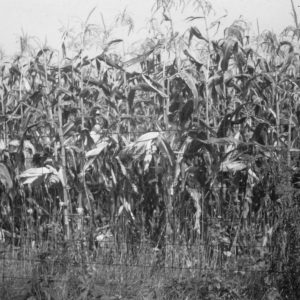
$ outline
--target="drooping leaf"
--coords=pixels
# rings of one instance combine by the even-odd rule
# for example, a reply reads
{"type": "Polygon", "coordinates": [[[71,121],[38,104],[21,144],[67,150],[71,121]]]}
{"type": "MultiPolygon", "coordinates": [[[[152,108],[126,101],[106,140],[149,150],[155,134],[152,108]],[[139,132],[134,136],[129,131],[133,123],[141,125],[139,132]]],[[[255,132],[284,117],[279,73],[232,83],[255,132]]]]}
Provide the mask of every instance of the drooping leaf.
{"type": "Polygon", "coordinates": [[[63,175],[63,169],[61,166],[57,173],[57,175],[62,184],[63,187],[67,186],[66,185],[65,179],[63,175]]]}
{"type": "Polygon", "coordinates": [[[136,186],[137,185],[132,182],[130,182],[132,190],[135,192],[133,193],[139,194],[138,187],[136,186]]]}
{"type": "Polygon", "coordinates": [[[243,51],[237,51],[234,57],[236,63],[240,73],[241,74],[243,73],[243,69],[247,62],[246,58],[245,58],[243,53],[241,52],[243,51]]]}
{"type": "Polygon", "coordinates": [[[294,47],[291,42],[287,41],[281,41],[276,51],[278,55],[279,53],[279,52],[281,48],[281,47],[285,46],[289,46],[288,54],[289,53],[295,52],[294,51],[294,47]]]}
{"type": "Polygon", "coordinates": [[[128,176],[127,171],[124,165],[118,156],[117,155],[116,159],[120,167],[121,171],[124,176],[127,176],[127,174],[128,176]]]}
{"type": "Polygon", "coordinates": [[[228,39],[224,41],[223,46],[222,44],[223,57],[221,61],[221,67],[222,71],[226,71],[228,68],[229,60],[231,57],[233,53],[237,53],[238,49],[238,42],[232,39],[228,39]]]}
{"type": "Polygon", "coordinates": [[[136,143],[144,142],[147,141],[155,139],[159,137],[160,133],[158,132],[149,132],[147,133],[142,135],[137,139],[136,143]]]}
{"type": "MultiPolygon", "coordinates": [[[[246,201],[244,203],[242,214],[243,218],[246,219],[248,215],[250,210],[248,201],[246,201]]],[[[247,198],[245,199],[247,200],[247,198]]]]}
{"type": "Polygon", "coordinates": [[[179,119],[181,124],[185,124],[189,119],[190,121],[194,110],[194,102],[193,100],[189,100],[180,108],[179,113],[179,119]]]}
{"type": "Polygon", "coordinates": [[[187,17],[186,20],[189,21],[193,21],[199,19],[203,19],[206,17],[202,16],[189,16],[191,17],[187,17]]]}
{"type": "Polygon", "coordinates": [[[170,17],[165,14],[167,13],[163,13],[164,20],[170,22],[171,21],[170,17]]]}
{"type": "Polygon", "coordinates": [[[9,70],[11,75],[21,76],[21,73],[18,67],[14,65],[12,65],[9,70]]]}
{"type": "Polygon", "coordinates": [[[268,143],[268,132],[269,124],[265,123],[259,123],[256,127],[253,133],[251,140],[258,143],[262,145],[267,145],[268,143]]]}
{"type": "Polygon", "coordinates": [[[290,52],[286,58],[280,70],[280,73],[285,73],[292,63],[293,60],[295,56],[294,52],[290,52]]]}
{"type": "Polygon", "coordinates": [[[135,57],[123,63],[124,66],[127,67],[128,67],[135,64],[140,63],[146,60],[148,56],[152,54],[157,47],[158,46],[154,47],[145,53],[137,56],[138,57],[135,57]]]}
{"type": "Polygon", "coordinates": [[[115,187],[117,185],[117,181],[114,170],[112,169],[114,168],[110,168],[111,178],[114,185],[115,187]]]}
{"type": "Polygon", "coordinates": [[[87,208],[87,210],[91,211],[92,207],[92,204],[90,203],[95,203],[95,200],[93,194],[88,186],[85,183],[84,187],[84,191],[82,199],[83,201],[83,206],[87,208]]]}
{"type": "Polygon", "coordinates": [[[215,144],[222,145],[235,144],[237,145],[241,143],[241,141],[237,139],[229,137],[216,138],[212,137],[206,140],[201,140],[201,142],[208,144],[215,144]]]}
{"type": "Polygon", "coordinates": [[[24,185],[34,185],[32,184],[38,185],[42,183],[44,178],[42,177],[44,176],[40,176],[36,177],[30,177],[26,178],[23,182],[24,185]]]}
{"type": "Polygon", "coordinates": [[[38,168],[31,168],[26,170],[18,176],[21,178],[37,177],[50,174],[53,173],[53,170],[47,167],[42,167],[38,168]]]}
{"type": "Polygon", "coordinates": [[[221,98],[225,98],[225,95],[223,89],[223,74],[218,74],[218,73],[211,77],[210,77],[207,83],[209,91],[212,95],[217,92],[217,93],[221,98]]]}
{"type": "Polygon", "coordinates": [[[149,168],[150,164],[152,160],[153,155],[152,152],[152,142],[150,139],[146,144],[145,150],[146,152],[144,159],[144,172],[147,172],[149,168]]]}
{"type": "Polygon", "coordinates": [[[52,50],[49,49],[51,48],[46,47],[42,49],[38,51],[38,52],[36,56],[36,59],[37,61],[40,57],[41,56],[46,53],[52,50]]]}
{"type": "Polygon", "coordinates": [[[226,114],[221,122],[217,132],[217,137],[220,138],[226,137],[229,129],[230,129],[232,125],[231,118],[232,120],[232,116],[231,114],[226,114]]]}
{"type": "Polygon", "coordinates": [[[168,94],[167,96],[163,91],[158,88],[160,85],[149,78],[147,78],[143,73],[142,76],[143,79],[149,86],[150,87],[155,91],[162,97],[164,98],[168,98],[168,94]]]}
{"type": "Polygon", "coordinates": [[[64,94],[70,97],[72,96],[72,95],[71,91],[67,89],[62,87],[58,87],[56,91],[57,92],[57,96],[62,95],[60,94],[64,94]]]}
{"type": "Polygon", "coordinates": [[[238,161],[232,161],[228,160],[221,163],[220,170],[224,172],[235,172],[243,170],[247,168],[247,166],[244,162],[238,161]]]}
{"type": "Polygon", "coordinates": [[[213,21],[210,25],[209,29],[211,29],[215,27],[216,26],[217,26],[216,33],[218,32],[221,22],[222,19],[227,17],[227,14],[223,15],[217,19],[213,21]]]}
{"type": "Polygon", "coordinates": [[[121,39],[116,39],[111,41],[105,46],[104,50],[103,48],[103,53],[108,51],[110,47],[114,44],[117,44],[124,41],[121,39]]]}
{"type": "Polygon", "coordinates": [[[57,175],[51,174],[48,176],[47,177],[45,182],[49,185],[52,185],[60,183],[60,179],[57,175]]]}
{"type": "Polygon", "coordinates": [[[174,164],[175,159],[174,158],[174,154],[169,144],[160,136],[158,138],[158,146],[161,152],[165,154],[167,157],[171,166],[175,165],[174,164]]]}
{"type": "Polygon", "coordinates": [[[105,99],[107,104],[112,108],[113,108],[115,112],[119,113],[119,109],[117,105],[113,99],[109,100],[110,99],[105,99]]]}
{"type": "Polygon", "coordinates": [[[19,177],[23,184],[38,184],[44,180],[44,178],[48,177],[49,178],[48,176],[54,176],[58,179],[56,182],[60,181],[58,174],[58,172],[52,167],[48,165],[47,167],[33,168],[28,169],[19,175],[19,177]]]}
{"type": "Polygon", "coordinates": [[[128,96],[127,98],[130,111],[132,110],[133,104],[134,99],[136,91],[135,89],[130,89],[129,94],[128,92],[128,96]]]}
{"type": "Polygon", "coordinates": [[[189,43],[190,46],[191,42],[191,41],[194,36],[197,38],[201,40],[203,40],[208,43],[208,41],[201,33],[197,28],[193,26],[193,27],[190,28],[189,43]]]}
{"type": "Polygon", "coordinates": [[[2,139],[0,139],[0,151],[2,151],[6,149],[6,141],[2,139]]]}
{"type": "Polygon", "coordinates": [[[237,40],[242,46],[243,44],[243,39],[244,29],[240,26],[236,24],[232,24],[232,25],[225,29],[225,37],[229,38],[233,38],[237,40]]]}
{"type": "Polygon", "coordinates": [[[174,160],[172,157],[172,151],[168,144],[164,141],[159,132],[149,132],[139,137],[136,141],[126,146],[119,154],[120,158],[122,159],[129,156],[136,160],[144,159],[144,170],[147,171],[152,160],[153,152],[158,147],[162,153],[166,154],[172,166],[174,160]]]}
{"type": "Polygon", "coordinates": [[[118,211],[118,215],[121,215],[124,209],[127,213],[128,213],[133,220],[135,220],[135,218],[132,212],[130,204],[126,201],[126,199],[122,197],[121,200],[122,204],[119,209],[118,211]]]}
{"type": "Polygon", "coordinates": [[[98,76],[99,76],[101,69],[101,61],[98,59],[96,59],[96,67],[98,72],[98,76]]]}
{"type": "Polygon", "coordinates": [[[30,93],[31,89],[31,86],[29,81],[26,77],[22,77],[22,79],[21,83],[24,90],[28,93],[30,93]]]}
{"type": "Polygon", "coordinates": [[[112,60],[109,56],[104,53],[101,54],[92,59],[91,61],[96,60],[102,61],[107,64],[107,65],[116,69],[124,71],[121,65],[120,65],[112,60]]]}
{"type": "Polygon", "coordinates": [[[185,71],[181,71],[180,70],[179,75],[181,78],[187,85],[191,91],[193,95],[194,101],[194,108],[195,110],[198,106],[199,101],[199,97],[196,85],[197,82],[194,77],[187,72],[185,71]]]}
{"type": "Polygon", "coordinates": [[[93,156],[89,158],[85,163],[83,167],[82,174],[85,174],[86,172],[89,168],[94,162],[96,160],[97,156],[93,156]]]}
{"type": "Polygon", "coordinates": [[[91,150],[87,152],[86,153],[86,158],[88,158],[93,157],[98,155],[103,151],[106,149],[109,144],[108,143],[104,141],[105,142],[98,143],[96,148],[91,150]]]}
{"type": "Polygon", "coordinates": [[[7,190],[11,190],[13,187],[13,182],[11,178],[11,176],[7,167],[2,163],[0,163],[0,180],[1,182],[7,190]]]}
{"type": "Polygon", "coordinates": [[[186,48],[183,52],[189,59],[189,60],[197,66],[198,70],[200,70],[200,69],[203,65],[204,64],[199,61],[191,54],[190,53],[186,48]]]}
{"type": "Polygon", "coordinates": [[[194,229],[199,233],[201,232],[200,221],[201,216],[202,212],[201,203],[200,204],[201,198],[201,193],[199,190],[190,188],[187,188],[187,190],[189,193],[194,202],[194,205],[196,209],[195,216],[195,222],[194,229]]]}
{"type": "Polygon", "coordinates": [[[28,140],[25,140],[23,143],[23,149],[26,150],[24,149],[30,150],[30,151],[33,156],[36,152],[35,146],[28,140]]]}

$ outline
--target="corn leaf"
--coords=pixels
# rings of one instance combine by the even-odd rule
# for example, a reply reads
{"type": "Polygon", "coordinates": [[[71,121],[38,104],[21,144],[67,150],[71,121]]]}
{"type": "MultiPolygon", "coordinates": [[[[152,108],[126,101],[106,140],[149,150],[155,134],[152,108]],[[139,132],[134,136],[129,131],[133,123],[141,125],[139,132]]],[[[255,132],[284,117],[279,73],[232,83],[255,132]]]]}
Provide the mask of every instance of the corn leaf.
{"type": "Polygon", "coordinates": [[[108,144],[107,142],[102,142],[97,144],[97,148],[91,150],[87,152],[86,153],[86,158],[88,158],[93,157],[98,155],[107,148],[108,144]]]}
{"type": "Polygon", "coordinates": [[[191,27],[190,30],[189,40],[188,42],[190,46],[191,42],[191,41],[194,36],[199,39],[202,40],[206,41],[208,44],[208,41],[201,33],[196,27],[191,27]]]}
{"type": "Polygon", "coordinates": [[[193,95],[194,101],[194,109],[196,109],[198,105],[199,101],[199,97],[197,89],[196,84],[197,83],[194,77],[185,71],[181,71],[180,70],[179,75],[183,81],[184,81],[191,91],[193,95]]]}
{"type": "Polygon", "coordinates": [[[247,166],[244,162],[238,161],[226,161],[221,163],[220,170],[224,172],[228,171],[231,172],[235,172],[243,170],[247,168],[247,166]]]}
{"type": "Polygon", "coordinates": [[[9,190],[13,188],[13,182],[10,175],[8,168],[2,163],[0,163],[0,179],[1,183],[5,186],[5,188],[9,190]]]}

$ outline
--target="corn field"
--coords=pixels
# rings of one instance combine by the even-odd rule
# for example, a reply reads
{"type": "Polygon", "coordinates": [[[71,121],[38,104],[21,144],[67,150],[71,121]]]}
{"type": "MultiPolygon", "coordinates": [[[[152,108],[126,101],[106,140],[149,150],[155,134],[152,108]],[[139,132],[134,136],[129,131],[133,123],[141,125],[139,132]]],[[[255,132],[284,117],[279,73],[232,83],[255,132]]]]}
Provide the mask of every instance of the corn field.
{"type": "Polygon", "coordinates": [[[249,37],[249,25],[240,18],[227,28],[220,39],[214,39],[222,18],[210,23],[211,4],[206,1],[179,1],[178,6],[191,2],[202,16],[187,18],[191,25],[188,32],[175,33],[170,13],[176,1],[156,0],[155,7],[169,30],[162,35],[157,27],[131,58],[120,51],[123,39],[110,39],[109,32],[95,28],[89,21],[90,14],[83,24],[82,31],[75,35],[64,32],[59,51],[46,46],[39,49],[33,48],[27,35],[20,37],[20,53],[8,60],[3,58],[0,63],[0,157],[0,299],[300,299],[299,161],[300,143],[300,67],[299,46],[300,30],[293,0],[291,4],[294,23],[279,35],[267,30],[249,37]],[[86,54],[96,35],[101,42],[101,51],[93,58],[86,54]]]}

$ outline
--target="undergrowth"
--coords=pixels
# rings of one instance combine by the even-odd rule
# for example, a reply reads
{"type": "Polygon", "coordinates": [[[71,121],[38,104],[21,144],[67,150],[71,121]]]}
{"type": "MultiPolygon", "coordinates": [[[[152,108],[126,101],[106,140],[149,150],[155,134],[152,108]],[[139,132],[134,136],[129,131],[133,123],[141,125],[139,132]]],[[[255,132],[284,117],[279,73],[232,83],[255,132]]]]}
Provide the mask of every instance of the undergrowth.
{"type": "Polygon", "coordinates": [[[116,257],[116,253],[111,253],[112,257],[105,256],[103,248],[101,255],[84,251],[79,254],[72,251],[60,250],[46,251],[30,251],[30,256],[23,258],[20,250],[8,251],[1,261],[1,269],[3,273],[0,282],[0,298],[4,300],[13,299],[59,299],[63,300],[80,299],[156,299],[179,299],[250,299],[282,299],[280,298],[266,298],[270,290],[276,297],[280,297],[276,287],[276,282],[273,277],[257,265],[249,271],[235,271],[238,259],[235,259],[235,263],[228,261],[225,268],[193,268],[173,266],[168,262],[162,263],[157,261],[157,254],[151,249],[141,249],[134,259],[132,255],[130,261],[125,259],[125,251],[116,257]]]}

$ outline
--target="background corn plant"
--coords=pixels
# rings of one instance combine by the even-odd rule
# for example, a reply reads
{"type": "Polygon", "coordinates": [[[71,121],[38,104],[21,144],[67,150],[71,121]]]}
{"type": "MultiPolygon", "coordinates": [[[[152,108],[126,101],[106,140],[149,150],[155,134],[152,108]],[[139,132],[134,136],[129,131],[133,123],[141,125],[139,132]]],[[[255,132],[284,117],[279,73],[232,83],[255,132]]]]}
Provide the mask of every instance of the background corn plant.
{"type": "MultiPolygon", "coordinates": [[[[21,36],[20,53],[8,62],[1,61],[1,153],[0,176],[1,184],[0,225],[11,242],[19,245],[35,242],[52,241],[55,248],[56,243],[75,238],[83,239],[90,250],[95,249],[100,230],[105,229],[119,247],[125,242],[136,244],[146,242],[162,254],[159,260],[168,266],[180,261],[176,245],[181,244],[192,248],[184,254],[184,264],[215,269],[226,261],[226,267],[237,256],[242,256],[244,265],[279,272],[288,272],[289,276],[277,276],[275,282],[290,299],[298,299],[299,258],[297,254],[299,227],[296,222],[298,217],[299,85],[298,20],[293,6],[295,26],[287,27],[279,37],[268,30],[250,38],[248,24],[240,18],[227,29],[221,39],[213,38],[222,18],[211,21],[211,5],[206,1],[193,1],[200,14],[187,19],[191,24],[189,32],[175,33],[171,16],[175,1],[157,1],[155,8],[169,31],[165,34],[153,26],[152,34],[129,60],[118,50],[123,40],[109,38],[110,31],[104,26],[104,31],[89,23],[90,14],[77,34],[73,35],[66,30],[62,36],[61,52],[45,46],[37,50],[33,48],[27,35],[21,36]],[[91,57],[86,54],[94,41],[101,50],[98,55],[91,57]],[[96,123],[96,112],[100,115],[101,123],[96,123]],[[200,249],[200,258],[194,251],[200,249]]],[[[134,22],[124,12],[116,21],[132,27],[134,22]]]]}

